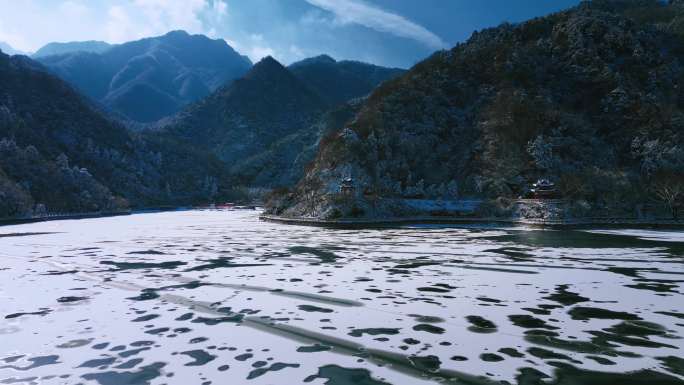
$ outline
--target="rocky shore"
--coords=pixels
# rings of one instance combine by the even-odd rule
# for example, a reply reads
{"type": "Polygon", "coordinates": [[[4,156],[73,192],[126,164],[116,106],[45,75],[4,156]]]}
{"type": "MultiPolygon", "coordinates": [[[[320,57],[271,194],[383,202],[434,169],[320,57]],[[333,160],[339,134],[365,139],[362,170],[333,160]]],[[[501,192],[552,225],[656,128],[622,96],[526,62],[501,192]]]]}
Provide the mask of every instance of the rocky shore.
{"type": "Polygon", "coordinates": [[[548,227],[622,226],[651,227],[663,227],[684,226],[684,221],[672,217],[660,206],[645,203],[637,205],[630,211],[615,211],[589,204],[588,202],[559,199],[506,199],[500,198],[495,200],[438,200],[416,199],[378,199],[373,206],[359,204],[357,200],[350,201],[355,208],[340,206],[339,212],[356,212],[357,216],[335,215],[329,211],[314,211],[315,215],[305,215],[287,210],[279,212],[272,207],[268,208],[261,216],[261,220],[290,224],[313,225],[336,227],[357,227],[423,223],[442,224],[501,223],[548,227]]]}
{"type": "Polygon", "coordinates": [[[522,225],[531,227],[554,228],[612,227],[657,228],[684,228],[684,221],[679,220],[657,219],[603,218],[580,218],[564,220],[554,220],[489,217],[431,217],[427,216],[411,217],[364,219],[349,219],[327,220],[315,218],[306,218],[286,217],[264,214],[259,217],[263,221],[294,225],[315,226],[337,228],[356,228],[379,227],[388,227],[400,225],[425,224],[463,225],[478,224],[507,224],[522,225]]]}

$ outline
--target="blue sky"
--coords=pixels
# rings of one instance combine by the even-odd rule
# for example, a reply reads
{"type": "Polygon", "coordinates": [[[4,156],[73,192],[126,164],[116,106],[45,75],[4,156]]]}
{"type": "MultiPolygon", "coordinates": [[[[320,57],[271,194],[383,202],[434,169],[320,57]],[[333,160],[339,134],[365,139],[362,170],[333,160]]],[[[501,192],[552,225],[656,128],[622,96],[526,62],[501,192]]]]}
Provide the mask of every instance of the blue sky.
{"type": "Polygon", "coordinates": [[[339,59],[355,59],[388,66],[409,67],[438,49],[450,47],[468,38],[473,31],[497,25],[505,21],[516,22],[564,9],[577,4],[580,0],[20,0],[0,0],[0,39],[16,49],[30,52],[51,41],[101,40],[117,43],[163,34],[171,30],[180,29],[224,39],[236,49],[255,61],[268,54],[287,64],[303,58],[325,53],[339,59]]]}

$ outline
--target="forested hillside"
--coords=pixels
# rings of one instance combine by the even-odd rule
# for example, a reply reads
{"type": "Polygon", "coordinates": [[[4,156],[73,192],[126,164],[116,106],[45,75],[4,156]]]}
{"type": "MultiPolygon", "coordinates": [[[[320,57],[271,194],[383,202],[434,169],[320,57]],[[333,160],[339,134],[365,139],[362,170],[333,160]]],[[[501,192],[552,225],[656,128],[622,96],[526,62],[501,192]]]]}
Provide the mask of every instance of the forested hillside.
{"type": "Polygon", "coordinates": [[[94,108],[89,101],[64,82],[48,73],[41,65],[25,57],[0,54],[0,198],[0,217],[31,214],[37,204],[44,204],[49,211],[106,211],[130,206],[190,203],[194,201],[207,201],[223,193],[218,186],[229,189],[229,184],[221,183],[225,173],[224,166],[213,157],[184,144],[150,135],[131,133],[122,126],[109,120],[94,108]]]}
{"type": "Polygon", "coordinates": [[[325,56],[305,60],[286,67],[271,57],[265,58],[254,66],[243,78],[222,87],[206,98],[190,106],[172,118],[161,122],[159,132],[162,136],[189,143],[196,147],[205,149],[225,162],[234,181],[241,185],[273,188],[293,185],[303,174],[304,166],[314,158],[320,137],[345,121],[350,115],[346,112],[359,102],[347,102],[351,99],[363,97],[384,81],[395,77],[403,71],[356,62],[336,62],[332,58],[325,56]]]}
{"type": "Polygon", "coordinates": [[[396,205],[396,199],[516,198],[524,195],[538,178],[548,178],[556,183],[560,196],[580,203],[585,210],[606,209],[616,212],[632,212],[639,202],[650,202],[659,197],[659,190],[684,180],[684,27],[684,9],[679,1],[666,4],[656,1],[610,1],[596,0],[562,12],[515,25],[507,24],[477,32],[466,42],[450,50],[438,52],[402,76],[379,87],[344,128],[327,137],[308,173],[292,195],[273,200],[273,212],[297,216],[388,216],[405,214],[404,208],[396,205]],[[353,179],[354,199],[341,199],[339,192],[343,179],[353,179]]]}

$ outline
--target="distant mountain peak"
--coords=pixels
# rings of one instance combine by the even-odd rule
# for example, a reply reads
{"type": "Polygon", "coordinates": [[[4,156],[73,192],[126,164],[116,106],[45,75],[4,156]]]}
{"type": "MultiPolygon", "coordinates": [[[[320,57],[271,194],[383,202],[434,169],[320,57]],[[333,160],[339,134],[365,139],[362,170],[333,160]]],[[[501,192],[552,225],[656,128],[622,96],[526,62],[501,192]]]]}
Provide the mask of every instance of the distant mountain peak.
{"type": "Polygon", "coordinates": [[[50,42],[42,47],[31,56],[34,58],[40,58],[55,55],[60,55],[79,52],[101,53],[104,52],[113,46],[103,41],[87,40],[89,41],[54,42],[50,42]]]}
{"type": "Polygon", "coordinates": [[[283,67],[281,63],[279,62],[274,58],[270,55],[268,55],[260,60],[255,66],[262,65],[275,65],[281,67],[283,67]]]}
{"type": "Polygon", "coordinates": [[[336,60],[332,57],[326,54],[321,54],[310,59],[311,61],[324,62],[336,63],[336,60]]]}
{"type": "Polygon", "coordinates": [[[362,62],[345,60],[337,61],[329,55],[324,54],[314,57],[305,59],[292,64],[288,68],[292,73],[323,97],[331,105],[336,105],[354,98],[366,95],[382,82],[400,75],[405,71],[398,69],[386,68],[362,62]]]}
{"type": "Polygon", "coordinates": [[[279,97],[286,98],[288,93],[294,95],[298,93],[307,93],[307,97],[318,98],[318,96],[279,62],[271,56],[267,56],[262,59],[253,66],[242,79],[237,80],[235,83],[228,85],[223,89],[233,95],[243,98],[247,94],[256,96],[264,93],[269,94],[269,97],[274,97],[275,89],[284,90],[288,90],[279,97]]]}
{"type": "Polygon", "coordinates": [[[166,34],[158,36],[146,38],[147,39],[160,41],[168,43],[173,45],[178,44],[187,44],[187,42],[193,42],[205,40],[207,41],[214,40],[202,34],[191,34],[183,30],[174,30],[166,33],[166,34]]]}
{"type": "Polygon", "coordinates": [[[246,75],[250,77],[250,74],[271,72],[276,71],[286,71],[285,67],[279,62],[270,55],[263,58],[252,67],[251,71],[246,75]]]}
{"type": "Polygon", "coordinates": [[[190,36],[190,34],[184,30],[173,30],[168,32],[163,36],[190,36]]]}
{"type": "Polygon", "coordinates": [[[326,54],[322,54],[314,57],[307,58],[297,62],[291,64],[289,68],[294,68],[300,66],[305,66],[319,64],[328,64],[330,65],[338,63],[334,58],[326,54]]]}

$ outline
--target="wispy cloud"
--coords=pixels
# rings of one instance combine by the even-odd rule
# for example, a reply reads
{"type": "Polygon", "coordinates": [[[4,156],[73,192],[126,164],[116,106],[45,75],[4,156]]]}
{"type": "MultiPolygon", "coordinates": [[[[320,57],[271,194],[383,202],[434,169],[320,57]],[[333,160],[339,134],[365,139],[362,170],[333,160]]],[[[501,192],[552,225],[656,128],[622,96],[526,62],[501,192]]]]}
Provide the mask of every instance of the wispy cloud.
{"type": "Polygon", "coordinates": [[[424,27],[401,16],[366,3],[360,0],[305,0],[310,4],[333,13],[338,21],[344,24],[354,23],[362,25],[375,30],[392,34],[397,36],[411,39],[422,43],[431,48],[436,49],[446,48],[447,44],[438,36],[424,27]]]}

